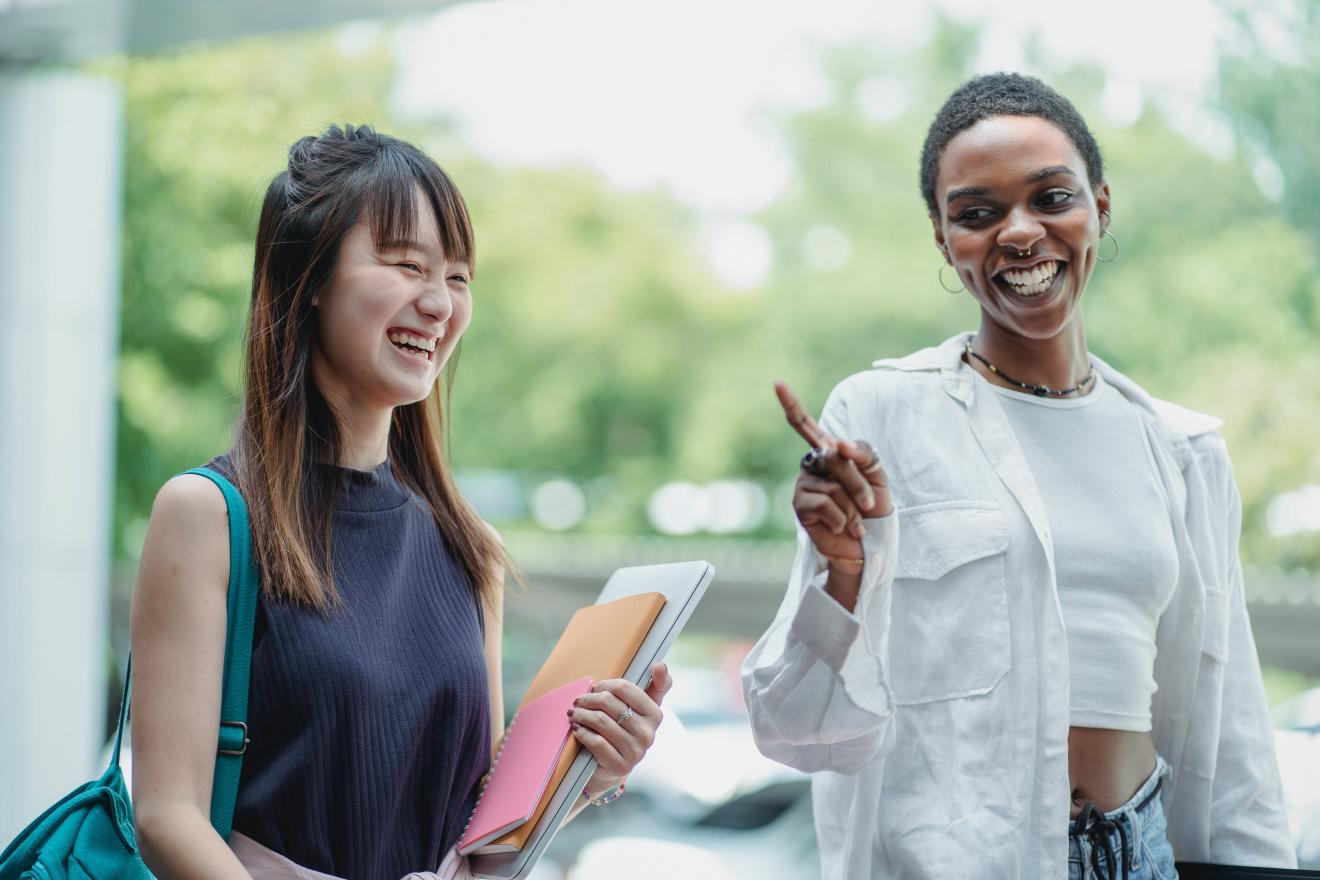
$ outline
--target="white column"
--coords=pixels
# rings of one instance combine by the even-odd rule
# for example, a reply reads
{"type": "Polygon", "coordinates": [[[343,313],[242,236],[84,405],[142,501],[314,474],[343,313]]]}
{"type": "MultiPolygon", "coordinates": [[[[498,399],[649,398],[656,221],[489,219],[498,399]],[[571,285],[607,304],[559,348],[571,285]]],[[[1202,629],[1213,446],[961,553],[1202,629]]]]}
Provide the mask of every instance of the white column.
{"type": "Polygon", "coordinates": [[[99,774],[104,728],[110,582],[110,519],[114,466],[115,356],[118,338],[122,136],[122,98],[114,83],[66,71],[0,70],[0,848],[47,805],[83,781],[99,774]]]}

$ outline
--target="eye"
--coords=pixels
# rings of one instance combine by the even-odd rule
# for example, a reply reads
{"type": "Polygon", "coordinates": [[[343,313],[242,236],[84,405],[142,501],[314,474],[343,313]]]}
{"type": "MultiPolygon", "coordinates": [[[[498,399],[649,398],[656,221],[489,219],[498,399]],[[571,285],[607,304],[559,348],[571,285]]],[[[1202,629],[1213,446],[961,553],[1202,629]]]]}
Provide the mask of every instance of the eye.
{"type": "Polygon", "coordinates": [[[960,212],[955,219],[959,222],[972,223],[983,220],[990,216],[992,212],[990,209],[982,207],[972,207],[960,212]]]}
{"type": "Polygon", "coordinates": [[[449,281],[465,286],[470,283],[469,279],[466,275],[460,274],[451,275],[449,281]]]}
{"type": "Polygon", "coordinates": [[[1045,207],[1060,207],[1070,203],[1074,199],[1075,195],[1072,191],[1064,189],[1052,189],[1042,194],[1039,200],[1040,204],[1045,207]]]}
{"type": "Polygon", "coordinates": [[[395,265],[409,269],[419,274],[423,273],[420,265],[414,262],[403,262],[395,265]]]}

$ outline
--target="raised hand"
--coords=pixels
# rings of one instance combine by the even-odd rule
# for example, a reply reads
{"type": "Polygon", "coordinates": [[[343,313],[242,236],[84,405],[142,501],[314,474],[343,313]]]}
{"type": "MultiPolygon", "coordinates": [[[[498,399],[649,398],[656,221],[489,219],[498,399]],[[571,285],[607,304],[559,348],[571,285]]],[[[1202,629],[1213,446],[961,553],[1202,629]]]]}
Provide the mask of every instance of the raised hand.
{"type": "Polygon", "coordinates": [[[816,452],[807,455],[795,486],[793,505],[796,516],[821,554],[830,559],[831,566],[853,574],[861,571],[863,518],[887,516],[893,509],[886,475],[872,447],[864,441],[839,440],[831,436],[812,419],[792,390],[784,383],[775,383],[775,390],[788,422],[816,452]]]}

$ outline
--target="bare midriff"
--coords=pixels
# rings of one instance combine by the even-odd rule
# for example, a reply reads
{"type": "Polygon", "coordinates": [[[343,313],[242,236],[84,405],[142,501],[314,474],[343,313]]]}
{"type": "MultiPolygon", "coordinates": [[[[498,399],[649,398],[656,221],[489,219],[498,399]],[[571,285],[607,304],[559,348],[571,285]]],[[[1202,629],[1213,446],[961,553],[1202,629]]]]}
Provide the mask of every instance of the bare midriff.
{"type": "Polygon", "coordinates": [[[1103,812],[1112,811],[1128,801],[1149,777],[1156,765],[1156,753],[1150,733],[1097,728],[1071,727],[1069,734],[1069,768],[1072,791],[1071,816],[1076,817],[1085,803],[1090,802],[1103,812]]]}

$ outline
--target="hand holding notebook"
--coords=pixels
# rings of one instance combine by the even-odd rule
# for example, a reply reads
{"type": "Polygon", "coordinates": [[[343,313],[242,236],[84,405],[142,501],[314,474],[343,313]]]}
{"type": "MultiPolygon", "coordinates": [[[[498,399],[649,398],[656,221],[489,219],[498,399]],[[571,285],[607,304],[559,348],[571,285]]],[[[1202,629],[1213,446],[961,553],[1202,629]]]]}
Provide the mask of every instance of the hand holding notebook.
{"type": "Polygon", "coordinates": [[[509,830],[525,823],[535,810],[569,738],[570,726],[567,713],[576,698],[591,691],[592,677],[584,676],[547,692],[523,706],[511,722],[484,789],[458,845],[459,855],[472,853],[509,830]]]}
{"type": "MultiPolygon", "coordinates": [[[[622,677],[635,658],[639,647],[645,640],[666,601],[662,593],[652,591],[620,598],[611,602],[584,607],[573,615],[555,647],[533,680],[522,700],[523,707],[566,682],[585,675],[596,681],[622,677]]],[[[522,848],[532,831],[536,821],[548,805],[554,789],[567,774],[580,749],[577,739],[570,739],[552,772],[550,783],[527,823],[514,828],[481,852],[515,851],[522,848]]]]}
{"type": "MultiPolygon", "coordinates": [[[[630,567],[616,570],[592,607],[579,610],[524,698],[524,704],[538,696],[544,689],[588,674],[597,682],[620,678],[646,689],[654,664],[661,661],[694,610],[714,575],[710,564],[701,561],[630,567]]],[[[560,756],[560,763],[531,818],[495,842],[509,849],[469,856],[469,866],[476,877],[494,880],[526,880],[580,797],[597,761],[572,738],[560,756]]]]}

